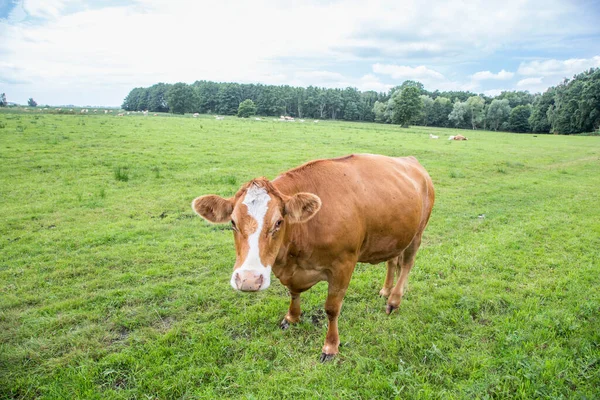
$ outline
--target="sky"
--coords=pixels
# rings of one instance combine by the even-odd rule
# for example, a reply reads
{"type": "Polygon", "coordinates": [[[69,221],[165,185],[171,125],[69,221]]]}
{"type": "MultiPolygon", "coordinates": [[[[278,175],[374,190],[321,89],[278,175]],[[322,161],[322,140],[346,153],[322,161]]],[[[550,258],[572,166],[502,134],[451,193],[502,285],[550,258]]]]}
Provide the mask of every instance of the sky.
{"type": "Polygon", "coordinates": [[[591,67],[600,67],[600,0],[507,0],[497,1],[439,0],[284,1],[264,0],[240,1],[128,0],[83,1],[79,0],[0,0],[0,93],[5,92],[8,101],[23,104],[32,96],[39,104],[62,105],[119,106],[133,87],[147,87],[159,82],[171,83],[201,80],[300,86],[355,87],[361,90],[386,91],[408,79],[421,81],[427,90],[467,90],[492,96],[504,90],[527,90],[535,94],[591,67]]]}

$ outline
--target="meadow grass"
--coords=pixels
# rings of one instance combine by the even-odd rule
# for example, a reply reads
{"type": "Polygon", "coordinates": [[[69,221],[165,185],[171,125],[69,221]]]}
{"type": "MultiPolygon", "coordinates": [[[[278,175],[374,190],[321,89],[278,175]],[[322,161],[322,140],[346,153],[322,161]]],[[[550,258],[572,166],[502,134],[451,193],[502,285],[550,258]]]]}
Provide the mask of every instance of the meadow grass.
{"type": "Polygon", "coordinates": [[[211,118],[24,114],[1,112],[0,123],[0,398],[86,399],[305,398],[365,399],[380,398],[600,398],[600,142],[598,137],[530,135],[323,121],[300,123],[211,118]],[[248,294],[232,291],[229,280],[235,255],[230,227],[207,224],[193,213],[189,205],[196,196],[211,193],[230,196],[248,179],[260,176],[270,177],[309,160],[361,152],[416,156],[432,176],[436,189],[436,204],[399,311],[387,317],[384,300],[378,296],[385,274],[384,264],[357,266],[340,317],[341,354],[329,364],[318,361],[326,330],[323,306],[327,288],[323,282],[302,295],[303,321],[285,332],[277,328],[289,305],[285,288],[275,279],[268,291],[248,294]],[[458,131],[470,138],[466,143],[444,140],[458,131]],[[442,137],[430,141],[429,132],[442,137]]]}

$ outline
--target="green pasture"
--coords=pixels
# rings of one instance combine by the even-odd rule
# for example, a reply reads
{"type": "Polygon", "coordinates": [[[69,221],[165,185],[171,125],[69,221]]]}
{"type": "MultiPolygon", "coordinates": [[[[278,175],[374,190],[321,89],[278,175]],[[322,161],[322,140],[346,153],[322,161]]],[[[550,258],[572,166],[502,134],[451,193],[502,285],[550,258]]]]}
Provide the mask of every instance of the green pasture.
{"type": "Polygon", "coordinates": [[[0,112],[0,399],[254,399],[287,398],[351,399],[600,398],[600,137],[531,135],[323,121],[282,122],[184,116],[51,115],[40,111],[24,113],[0,112]],[[326,330],[325,302],[326,286],[323,282],[302,295],[303,321],[284,332],[278,328],[289,304],[286,289],[275,279],[267,292],[239,294],[228,285],[235,255],[229,226],[209,225],[193,213],[189,203],[201,194],[232,195],[245,181],[260,176],[270,177],[309,160],[363,152],[417,157],[433,177],[437,201],[400,310],[387,317],[384,300],[378,296],[385,274],[385,265],[358,265],[339,319],[340,355],[325,365],[318,362],[326,330]],[[468,136],[468,142],[447,141],[456,132],[468,136]]]}

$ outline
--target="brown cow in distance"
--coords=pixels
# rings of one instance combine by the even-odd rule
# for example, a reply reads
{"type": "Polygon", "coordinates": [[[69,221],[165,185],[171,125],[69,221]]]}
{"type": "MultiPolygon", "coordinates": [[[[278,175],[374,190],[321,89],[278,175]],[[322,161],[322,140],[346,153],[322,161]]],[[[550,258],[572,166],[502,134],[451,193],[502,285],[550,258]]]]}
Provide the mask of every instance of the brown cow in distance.
{"type": "Polygon", "coordinates": [[[247,183],[231,198],[209,195],[198,197],[191,204],[196,213],[212,223],[231,223],[234,234],[236,259],[230,283],[234,289],[244,291],[263,290],[270,286],[270,271],[290,290],[291,304],[280,326],[284,329],[300,320],[300,294],[321,281],[328,281],[328,293],[324,308],[328,317],[328,329],[320,361],[328,360],[338,353],[339,340],[337,323],[343,300],[357,262],[376,264],[387,260],[387,273],[380,295],[388,297],[386,310],[388,314],[399,307],[411,269],[434,203],[434,189],[430,176],[414,157],[395,158],[378,155],[359,154],[338,158],[312,161],[282,174],[272,181],[262,178],[255,179],[247,183]],[[394,285],[394,273],[398,274],[398,282],[394,285]]]}
{"type": "Polygon", "coordinates": [[[464,136],[459,134],[459,135],[450,136],[449,139],[450,140],[464,141],[469,140],[464,136]]]}

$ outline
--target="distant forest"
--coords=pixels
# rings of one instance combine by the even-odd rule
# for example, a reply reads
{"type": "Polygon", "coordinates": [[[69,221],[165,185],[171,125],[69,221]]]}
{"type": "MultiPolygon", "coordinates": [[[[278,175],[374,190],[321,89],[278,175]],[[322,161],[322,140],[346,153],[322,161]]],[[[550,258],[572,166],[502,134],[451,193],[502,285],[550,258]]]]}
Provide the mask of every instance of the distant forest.
{"type": "Polygon", "coordinates": [[[361,121],[442,127],[452,127],[468,129],[483,129],[519,132],[552,133],[569,134],[598,131],[600,124],[600,69],[591,69],[546,90],[543,94],[531,94],[526,91],[506,91],[494,97],[463,91],[427,91],[420,82],[406,81],[384,93],[369,91],[362,92],[355,88],[335,89],[310,86],[306,88],[301,87],[197,81],[190,85],[185,83],[168,84],[159,83],[147,88],[134,88],[125,98],[122,108],[129,111],[141,111],[183,113],[204,113],[226,115],[237,115],[241,105],[246,99],[245,106],[251,103],[252,113],[265,116],[290,116],[298,118],[361,121]]]}

